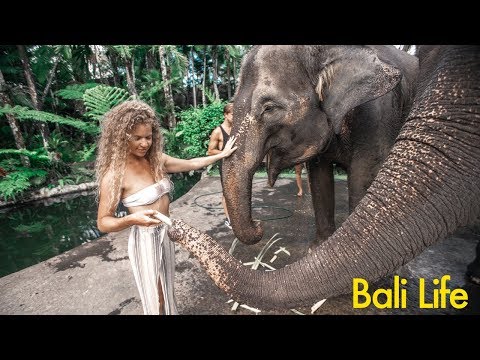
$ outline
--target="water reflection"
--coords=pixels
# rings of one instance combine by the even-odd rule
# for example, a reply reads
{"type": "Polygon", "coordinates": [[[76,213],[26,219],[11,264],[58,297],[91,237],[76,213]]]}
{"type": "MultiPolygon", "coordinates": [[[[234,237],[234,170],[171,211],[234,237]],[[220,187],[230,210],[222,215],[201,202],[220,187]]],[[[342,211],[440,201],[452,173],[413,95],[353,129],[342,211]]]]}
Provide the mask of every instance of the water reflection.
{"type": "MultiPolygon", "coordinates": [[[[18,208],[0,209],[0,277],[4,276],[48,259],[80,245],[93,240],[103,235],[96,227],[97,207],[94,192],[90,191],[65,195],[27,204],[18,208]]],[[[172,179],[175,185],[174,200],[186,193],[199,179],[199,174],[181,179],[172,179]]]]}

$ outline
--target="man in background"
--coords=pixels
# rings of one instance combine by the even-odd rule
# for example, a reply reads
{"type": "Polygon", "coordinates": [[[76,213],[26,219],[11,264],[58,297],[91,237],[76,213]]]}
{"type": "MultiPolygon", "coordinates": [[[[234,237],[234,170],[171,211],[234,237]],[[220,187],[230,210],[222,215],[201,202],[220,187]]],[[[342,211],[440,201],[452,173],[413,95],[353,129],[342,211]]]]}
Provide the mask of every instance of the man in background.
{"type": "MultiPolygon", "coordinates": [[[[231,131],[233,122],[233,103],[229,103],[225,105],[223,111],[224,119],[223,123],[214,129],[211,134],[207,152],[207,155],[213,155],[221,153],[230,136],[231,131]]],[[[222,204],[226,218],[224,224],[230,229],[232,229],[224,196],[223,195],[222,163],[222,160],[219,164],[220,177],[222,185],[222,204]]]]}

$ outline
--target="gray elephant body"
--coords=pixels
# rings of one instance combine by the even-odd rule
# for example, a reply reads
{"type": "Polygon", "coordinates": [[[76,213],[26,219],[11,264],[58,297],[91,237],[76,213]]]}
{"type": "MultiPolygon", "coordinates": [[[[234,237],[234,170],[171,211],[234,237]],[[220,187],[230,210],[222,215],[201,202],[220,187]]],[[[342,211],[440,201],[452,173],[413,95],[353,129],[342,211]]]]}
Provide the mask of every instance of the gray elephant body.
{"type": "Polygon", "coordinates": [[[349,203],[350,211],[356,206],[377,173],[380,166],[389,152],[411,106],[418,69],[417,58],[395,48],[386,46],[259,46],[252,49],[243,62],[234,104],[234,122],[232,133],[237,136],[238,149],[232,156],[224,161],[224,191],[235,234],[243,242],[249,244],[260,241],[261,231],[251,219],[251,183],[253,174],[266,154],[270,186],[272,186],[281,170],[307,160],[317,231],[317,241],[323,241],[335,231],[334,208],[333,164],[337,163],[344,167],[348,172],[349,203]]]}
{"type": "MultiPolygon", "coordinates": [[[[419,50],[419,80],[412,108],[391,151],[365,195],[354,210],[334,234],[303,258],[279,270],[265,272],[248,269],[210,238],[176,219],[169,231],[170,238],[179,242],[196,256],[214,282],[237,301],[262,308],[282,307],[287,308],[312,304],[318,300],[352,292],[352,278],[363,278],[370,284],[390,274],[422,252],[429,246],[443,239],[460,227],[473,223],[480,215],[480,46],[422,46],[419,50]]],[[[468,268],[470,278],[480,278],[479,245],[476,259],[468,268]]]]}

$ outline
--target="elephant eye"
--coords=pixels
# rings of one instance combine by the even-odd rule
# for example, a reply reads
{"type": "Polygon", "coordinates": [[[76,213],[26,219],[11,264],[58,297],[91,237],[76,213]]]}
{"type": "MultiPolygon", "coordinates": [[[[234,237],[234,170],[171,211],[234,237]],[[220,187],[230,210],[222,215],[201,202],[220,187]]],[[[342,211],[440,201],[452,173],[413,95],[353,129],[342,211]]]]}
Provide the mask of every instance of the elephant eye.
{"type": "Polygon", "coordinates": [[[270,113],[279,108],[279,106],[273,103],[267,103],[263,106],[263,110],[262,113],[270,113]]]}

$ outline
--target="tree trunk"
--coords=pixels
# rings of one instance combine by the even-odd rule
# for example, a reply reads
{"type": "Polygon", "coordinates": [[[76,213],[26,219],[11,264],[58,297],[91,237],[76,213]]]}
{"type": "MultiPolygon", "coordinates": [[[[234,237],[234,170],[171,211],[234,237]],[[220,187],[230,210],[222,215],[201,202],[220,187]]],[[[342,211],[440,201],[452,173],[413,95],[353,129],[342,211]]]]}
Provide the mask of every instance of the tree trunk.
{"type": "Polygon", "coordinates": [[[115,55],[112,51],[108,51],[107,54],[108,59],[109,59],[113,75],[114,85],[116,87],[120,87],[121,85],[120,77],[118,71],[118,67],[116,57],[116,53],[115,55]]]}
{"type": "Polygon", "coordinates": [[[135,63],[134,61],[135,59],[133,55],[132,54],[132,58],[130,62],[131,74],[130,72],[131,76],[132,82],[136,97],[138,98],[138,95],[135,84],[136,84],[135,67],[134,68],[135,63]]]}
{"type": "MultiPolygon", "coordinates": [[[[51,88],[50,90],[50,95],[52,99],[52,108],[55,113],[56,113],[58,104],[58,102],[51,88]]],[[[58,134],[62,134],[62,132],[58,123],[55,123],[55,129],[58,134]]]]}
{"type": "Polygon", "coordinates": [[[44,89],[42,96],[38,105],[40,111],[41,110],[43,109],[44,102],[52,84],[55,74],[60,58],[59,56],[55,56],[54,61],[54,63],[50,72],[48,76],[47,83],[44,89]]]}
{"type": "Polygon", "coordinates": [[[192,80],[192,85],[193,105],[195,109],[197,106],[196,87],[196,80],[194,63],[193,46],[192,47],[190,50],[190,55],[192,80]]]}
{"type": "MultiPolygon", "coordinates": [[[[26,52],[25,45],[17,45],[17,49],[18,49],[24,72],[25,78],[27,82],[30,95],[33,104],[34,110],[40,110],[34,78],[26,52]]],[[[47,126],[43,123],[37,123],[42,137],[44,147],[48,154],[48,139],[49,135],[47,126]]]]}
{"type": "Polygon", "coordinates": [[[152,50],[147,51],[145,57],[146,69],[149,70],[153,70],[157,68],[156,62],[155,59],[156,59],[154,53],[154,47],[152,47],[152,50]]]}
{"type": "Polygon", "coordinates": [[[207,75],[206,66],[207,47],[208,46],[204,46],[204,50],[203,67],[203,72],[202,91],[202,103],[203,107],[206,107],[206,98],[205,94],[206,84],[206,73],[207,75]]]}
{"type": "Polygon", "coordinates": [[[98,60],[96,51],[96,47],[95,45],[91,45],[93,46],[93,50],[92,53],[89,58],[90,63],[92,67],[92,75],[93,79],[96,79],[97,75],[96,76],[98,60]]]}
{"type": "Polygon", "coordinates": [[[129,59],[125,59],[126,74],[127,80],[127,85],[130,94],[136,96],[134,97],[138,97],[138,94],[136,90],[134,78],[132,71],[133,67],[133,60],[129,59]]]}
{"type": "Polygon", "coordinates": [[[159,45],[159,54],[160,60],[161,70],[164,86],[164,91],[166,104],[168,124],[169,129],[173,129],[176,125],[173,96],[170,83],[170,79],[168,75],[167,67],[165,57],[165,49],[163,45],[159,45]]]}
{"type": "Polygon", "coordinates": [[[219,101],[220,97],[217,83],[218,75],[218,51],[217,45],[213,45],[212,53],[213,61],[213,83],[215,96],[215,100],[219,101]]]}
{"type": "MultiPolygon", "coordinates": [[[[20,128],[19,124],[15,117],[11,114],[5,114],[12,130],[16,146],[20,150],[26,150],[24,140],[20,128]]],[[[13,107],[13,103],[8,95],[7,90],[7,85],[4,79],[3,74],[0,69],[0,100],[3,106],[7,104],[13,107]]],[[[21,155],[21,159],[22,163],[25,167],[30,167],[30,163],[27,156],[21,155]]]]}
{"type": "Polygon", "coordinates": [[[108,85],[108,80],[104,75],[101,64],[102,62],[101,50],[99,49],[98,49],[97,45],[93,45],[94,47],[95,56],[97,64],[98,71],[100,79],[100,82],[103,84],[108,85]]]}
{"type": "Polygon", "coordinates": [[[236,61],[237,60],[233,59],[233,75],[234,81],[233,86],[233,90],[235,93],[237,83],[236,82],[237,76],[236,61]]]}
{"type": "Polygon", "coordinates": [[[231,81],[230,60],[230,54],[228,50],[229,49],[225,49],[225,56],[227,69],[226,67],[227,88],[227,95],[229,100],[231,99],[232,95],[231,81]]]}

